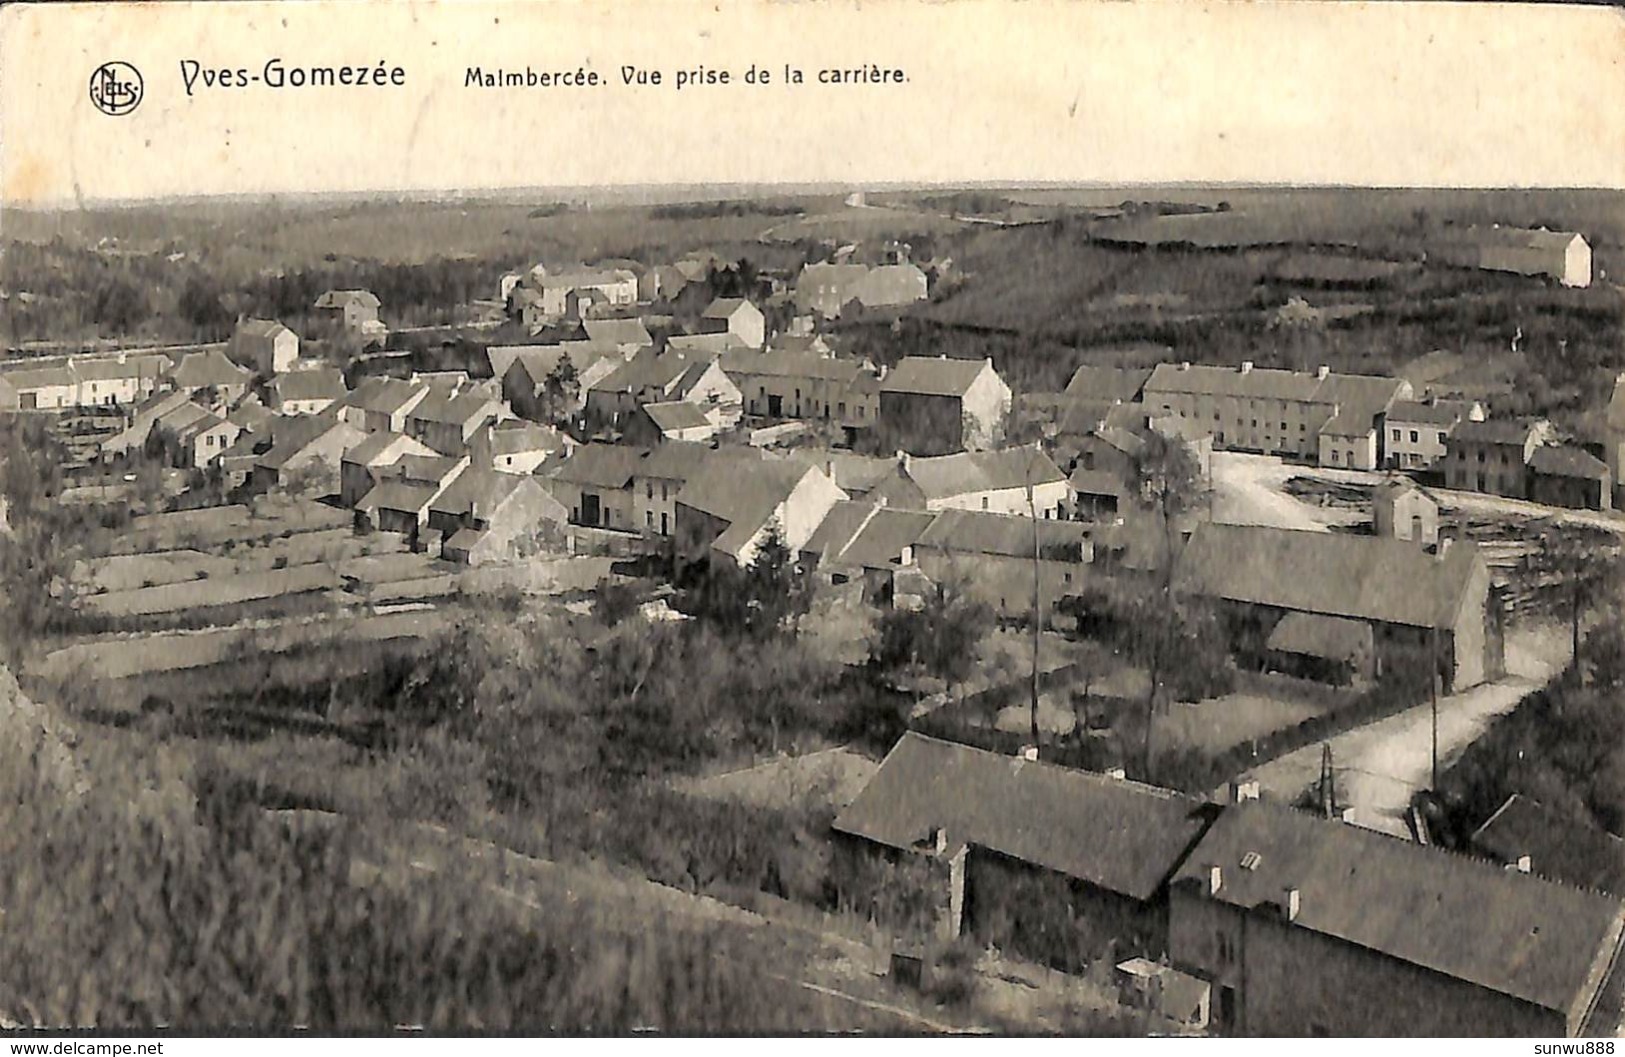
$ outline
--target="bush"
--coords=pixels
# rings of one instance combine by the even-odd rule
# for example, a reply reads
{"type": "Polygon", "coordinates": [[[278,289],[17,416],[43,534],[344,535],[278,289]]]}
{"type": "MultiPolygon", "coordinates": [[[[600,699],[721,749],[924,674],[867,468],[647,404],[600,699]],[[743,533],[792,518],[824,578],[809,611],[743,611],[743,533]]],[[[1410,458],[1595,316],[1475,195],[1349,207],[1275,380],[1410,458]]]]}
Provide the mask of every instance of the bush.
{"type": "Polygon", "coordinates": [[[941,1005],[955,1007],[967,1005],[976,990],[977,973],[975,966],[978,953],[968,940],[961,938],[952,942],[941,944],[928,955],[923,989],[925,994],[941,1005]]]}

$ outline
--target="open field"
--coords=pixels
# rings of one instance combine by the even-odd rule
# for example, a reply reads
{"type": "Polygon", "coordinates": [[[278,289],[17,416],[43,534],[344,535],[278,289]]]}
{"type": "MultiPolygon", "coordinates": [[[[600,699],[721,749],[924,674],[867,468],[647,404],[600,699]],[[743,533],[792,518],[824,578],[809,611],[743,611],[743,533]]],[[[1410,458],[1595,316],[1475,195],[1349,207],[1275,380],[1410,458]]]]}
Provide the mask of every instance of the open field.
{"type": "Polygon", "coordinates": [[[848,748],[838,747],[811,753],[773,760],[748,768],[700,777],[677,779],[673,784],[679,791],[705,799],[724,800],[758,808],[785,809],[803,806],[810,798],[837,811],[851,803],[878,769],[877,762],[848,748]]]}
{"type": "Polygon", "coordinates": [[[864,207],[849,207],[836,211],[819,213],[777,223],[760,234],[763,241],[790,241],[832,239],[845,243],[890,239],[904,239],[912,235],[943,235],[965,230],[967,224],[944,215],[902,208],[868,206],[864,207]]]}

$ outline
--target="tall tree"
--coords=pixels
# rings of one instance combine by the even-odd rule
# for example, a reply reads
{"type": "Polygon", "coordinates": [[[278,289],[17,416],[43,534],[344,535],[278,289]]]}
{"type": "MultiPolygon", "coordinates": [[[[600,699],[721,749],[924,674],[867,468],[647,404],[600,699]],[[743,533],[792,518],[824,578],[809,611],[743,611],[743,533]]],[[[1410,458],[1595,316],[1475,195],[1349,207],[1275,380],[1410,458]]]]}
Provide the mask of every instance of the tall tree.
{"type": "Polygon", "coordinates": [[[1149,679],[1144,712],[1143,773],[1149,776],[1152,768],[1153,732],[1166,665],[1175,648],[1180,609],[1174,591],[1174,572],[1179,549],[1181,523],[1205,504],[1208,486],[1195,453],[1187,442],[1151,429],[1143,435],[1144,445],[1135,462],[1136,485],[1142,511],[1153,523],[1153,535],[1158,545],[1154,592],[1149,601],[1154,608],[1151,622],[1147,629],[1146,655],[1149,679]]]}
{"type": "Polygon", "coordinates": [[[1625,580],[1625,561],[1616,542],[1604,542],[1553,526],[1546,532],[1542,541],[1545,562],[1558,576],[1565,614],[1569,622],[1572,663],[1567,677],[1574,682],[1584,682],[1582,643],[1583,626],[1604,600],[1618,600],[1625,580]]]}

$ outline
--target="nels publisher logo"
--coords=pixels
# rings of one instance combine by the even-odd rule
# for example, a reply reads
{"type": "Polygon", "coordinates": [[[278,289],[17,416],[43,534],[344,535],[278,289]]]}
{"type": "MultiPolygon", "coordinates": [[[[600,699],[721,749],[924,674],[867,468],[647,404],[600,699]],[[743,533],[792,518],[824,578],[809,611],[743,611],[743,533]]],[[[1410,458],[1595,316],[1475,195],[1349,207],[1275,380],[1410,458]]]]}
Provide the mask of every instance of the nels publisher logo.
{"type": "Polygon", "coordinates": [[[132,112],[143,99],[144,85],[140,72],[132,65],[122,61],[111,61],[98,66],[90,78],[89,93],[92,103],[105,114],[119,116],[132,112]]]}

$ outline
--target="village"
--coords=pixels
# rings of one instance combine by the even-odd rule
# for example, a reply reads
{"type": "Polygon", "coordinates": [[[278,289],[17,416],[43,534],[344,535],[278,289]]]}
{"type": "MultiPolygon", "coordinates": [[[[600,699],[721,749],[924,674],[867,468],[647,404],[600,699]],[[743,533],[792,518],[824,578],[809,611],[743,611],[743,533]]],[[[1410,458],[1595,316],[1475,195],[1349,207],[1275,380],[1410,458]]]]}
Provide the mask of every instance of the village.
{"type": "MultiPolygon", "coordinates": [[[[586,855],[663,892],[675,888],[851,950],[812,958],[799,982],[895,1012],[877,1030],[1127,1031],[1227,1035],[1615,1036],[1625,1023],[1625,850],[1610,800],[1546,782],[1519,787],[1489,763],[1486,732],[1565,693],[1603,698],[1625,680],[1619,538],[1625,531],[1625,373],[1579,414],[1548,415],[1469,382],[1459,352],[1430,351],[1389,372],[1106,341],[1051,384],[971,326],[932,354],[908,322],[975,297],[977,274],[904,230],[841,242],[782,269],[696,245],[665,260],[547,258],[474,293],[455,324],[392,324],[393,306],[367,287],[322,290],[294,319],[241,311],[218,343],[17,349],[0,364],[0,411],[12,443],[39,451],[1,507],[20,642],[7,663],[30,696],[66,702],[77,722],[172,744],[245,743],[253,765],[217,764],[273,811],[349,818],[397,744],[435,745],[388,810],[549,863],[586,855]],[[583,807],[570,785],[588,767],[619,776],[583,807]],[[622,832],[662,830],[659,848],[622,832]]],[[[1561,301],[1611,288],[1584,233],[1486,224],[1452,228],[1407,268],[1419,284],[1483,281],[1561,301]]],[[[1308,274],[1268,317],[1293,342],[1402,266],[1295,256],[1271,274],[1308,274]]],[[[1097,242],[1140,261],[1166,251],[1136,210],[1093,211],[1097,242]]],[[[1008,234],[1061,221],[963,202],[932,221],[1008,234]]],[[[1156,220],[1231,224],[1229,206],[1156,220]]],[[[889,210],[856,193],[840,208],[863,219],[889,210]]],[[[1527,339],[1519,316],[1505,334],[1515,355],[1527,339]]]]}

